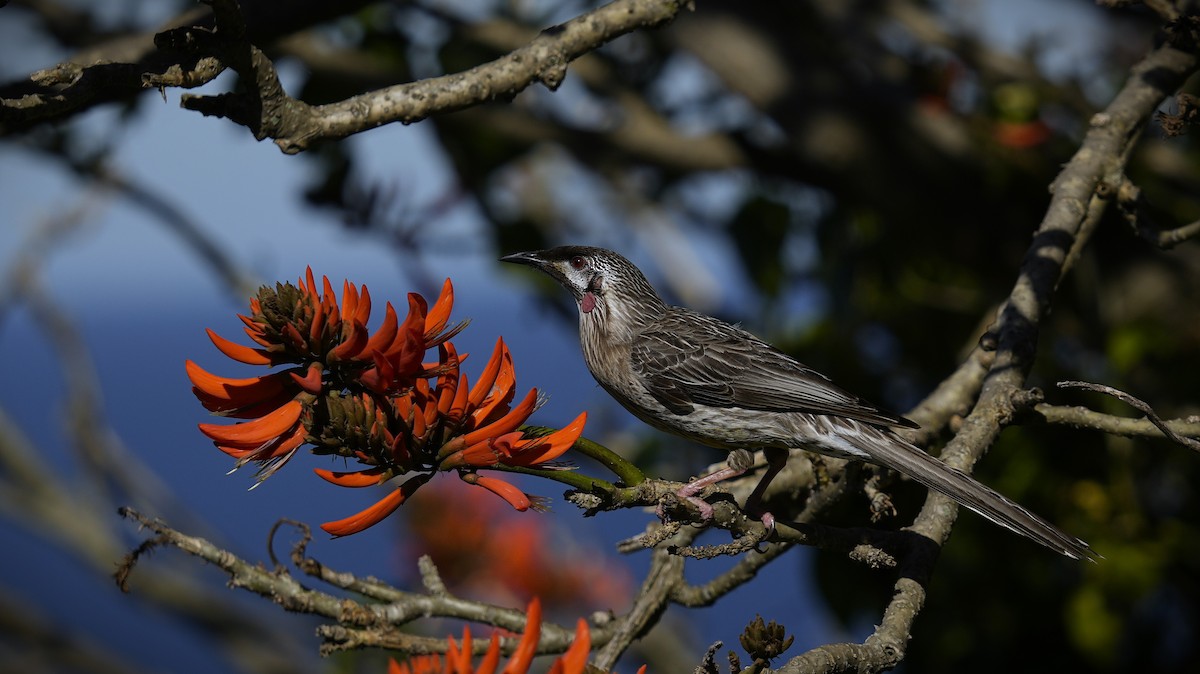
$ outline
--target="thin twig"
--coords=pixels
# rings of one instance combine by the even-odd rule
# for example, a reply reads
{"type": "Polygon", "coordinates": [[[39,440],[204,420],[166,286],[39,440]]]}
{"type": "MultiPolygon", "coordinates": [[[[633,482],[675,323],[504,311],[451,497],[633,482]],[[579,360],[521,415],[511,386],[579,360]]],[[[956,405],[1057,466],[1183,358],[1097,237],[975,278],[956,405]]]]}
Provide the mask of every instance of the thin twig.
{"type": "MultiPolygon", "coordinates": [[[[1144,240],[1163,250],[1169,250],[1188,240],[1200,236],[1200,220],[1172,229],[1162,229],[1151,215],[1145,198],[1141,190],[1126,176],[1122,176],[1115,190],[1119,210],[1132,229],[1144,240]]],[[[1160,117],[1160,123],[1165,121],[1160,117]]]]}
{"type": "Polygon", "coordinates": [[[675,588],[671,596],[672,601],[683,606],[692,607],[710,606],[723,596],[756,577],[758,572],[766,565],[793,547],[793,543],[770,543],[760,552],[751,552],[742,557],[733,567],[702,585],[681,584],[675,588]]]}
{"type": "MultiPolygon", "coordinates": [[[[1163,421],[1149,404],[1129,394],[1109,386],[1079,381],[1061,381],[1056,385],[1060,388],[1082,389],[1100,393],[1116,398],[1145,414],[1149,423],[1169,439],[1176,443],[1196,451],[1200,451],[1200,441],[1185,435],[1200,435],[1200,421],[1190,420],[1163,421]]],[[[1092,412],[1087,415],[1075,412],[1076,419],[1084,419],[1086,424],[1092,427],[1098,427],[1102,424],[1109,427],[1123,426],[1137,428],[1136,423],[1121,423],[1145,421],[1141,420],[1128,420],[1092,412]]],[[[1051,410],[1051,416],[1067,417],[1062,408],[1051,410]]],[[[1045,412],[1040,406],[1034,410],[1041,412],[1045,417],[1045,412]]],[[[1074,410],[1086,410],[1086,408],[1068,408],[1074,410]]],[[[1148,433],[1138,432],[1140,436],[1148,433]]]]}

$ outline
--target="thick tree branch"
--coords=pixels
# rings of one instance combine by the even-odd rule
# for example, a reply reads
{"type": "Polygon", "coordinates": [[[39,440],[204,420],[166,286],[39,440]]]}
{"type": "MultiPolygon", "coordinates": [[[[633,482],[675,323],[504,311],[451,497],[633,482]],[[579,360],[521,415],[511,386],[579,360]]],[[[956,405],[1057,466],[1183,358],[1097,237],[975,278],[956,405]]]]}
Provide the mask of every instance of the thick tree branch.
{"type": "Polygon", "coordinates": [[[671,20],[685,4],[678,0],[618,0],[559,25],[544,30],[533,41],[493,61],[458,73],[375,90],[330,105],[310,106],[283,93],[270,61],[253,46],[250,63],[240,66],[239,72],[252,83],[245,92],[214,97],[184,96],[182,106],[210,115],[225,116],[252,129],[258,139],[271,138],[286,153],[298,153],[311,147],[315,142],[339,139],[392,122],[413,123],[435,114],[454,111],[494,100],[507,100],[538,81],[554,91],[561,84],[570,62],[624,34],[640,28],[656,27],[671,20]]]}
{"type": "Polygon", "coordinates": [[[618,0],[543,31],[531,42],[495,60],[463,72],[375,90],[335,103],[313,107],[285,94],[271,61],[258,46],[282,33],[255,29],[256,23],[242,18],[234,2],[213,2],[217,12],[214,29],[204,24],[169,30],[153,37],[158,50],[133,63],[65,63],[30,76],[32,86],[0,88],[0,134],[14,132],[41,121],[65,117],[96,103],[121,98],[141,90],[168,87],[192,88],[208,83],[228,67],[242,75],[238,91],[217,96],[183,96],[183,107],[228,118],[251,129],[258,139],[272,138],[285,153],[299,153],[317,142],[339,139],[392,122],[413,123],[436,113],[458,110],[493,100],[507,100],[536,82],[555,90],[565,76],[568,64],[625,33],[669,22],[686,4],[679,0],[618,0]]]}
{"type": "MultiPolygon", "coordinates": [[[[25,80],[0,86],[0,136],[12,134],[40,123],[63,120],[97,105],[129,98],[147,90],[168,87],[190,88],[208,83],[227,67],[215,54],[190,54],[172,49],[159,49],[155,37],[167,28],[139,34],[121,35],[86,48],[66,62],[34,73],[25,80]]],[[[245,30],[245,39],[256,45],[269,44],[280,37],[366,6],[370,0],[331,3],[318,0],[294,0],[284,3],[267,0],[241,0],[239,4],[245,30]]],[[[186,12],[168,23],[168,27],[209,30],[214,26],[211,11],[203,8],[186,12]]]]}

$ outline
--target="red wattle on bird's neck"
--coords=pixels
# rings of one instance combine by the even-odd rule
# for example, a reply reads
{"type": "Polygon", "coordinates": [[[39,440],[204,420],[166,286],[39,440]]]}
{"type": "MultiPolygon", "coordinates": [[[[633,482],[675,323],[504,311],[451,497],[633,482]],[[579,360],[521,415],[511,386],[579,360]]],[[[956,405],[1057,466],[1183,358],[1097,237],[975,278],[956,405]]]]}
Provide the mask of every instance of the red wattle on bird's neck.
{"type": "Polygon", "coordinates": [[[580,305],[581,309],[584,313],[590,313],[595,307],[596,303],[596,299],[593,293],[587,291],[584,295],[580,305]]]}

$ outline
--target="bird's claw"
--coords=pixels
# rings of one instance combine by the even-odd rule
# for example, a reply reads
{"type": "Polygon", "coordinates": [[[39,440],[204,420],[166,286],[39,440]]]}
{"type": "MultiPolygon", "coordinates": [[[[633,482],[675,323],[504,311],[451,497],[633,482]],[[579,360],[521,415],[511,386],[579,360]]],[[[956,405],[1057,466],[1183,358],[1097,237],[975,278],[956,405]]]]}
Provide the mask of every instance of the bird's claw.
{"type": "Polygon", "coordinates": [[[763,511],[759,516],[759,519],[766,528],[768,534],[773,533],[776,526],[776,520],[772,513],[763,511]]]}
{"type": "Polygon", "coordinates": [[[714,518],[714,507],[699,497],[694,495],[698,490],[689,489],[689,485],[677,491],[669,493],[659,500],[655,512],[659,519],[666,522],[671,520],[671,511],[675,511],[682,505],[681,501],[687,501],[698,510],[700,523],[706,523],[714,518]]]}
{"type": "Polygon", "coordinates": [[[899,514],[889,495],[881,491],[874,494],[871,499],[870,510],[870,518],[873,523],[880,521],[885,517],[893,517],[899,514]]]}
{"type": "Polygon", "coordinates": [[[865,482],[864,491],[870,500],[870,516],[871,522],[875,523],[886,517],[893,517],[897,514],[897,510],[889,494],[881,489],[878,485],[880,476],[876,475],[865,482]]]}

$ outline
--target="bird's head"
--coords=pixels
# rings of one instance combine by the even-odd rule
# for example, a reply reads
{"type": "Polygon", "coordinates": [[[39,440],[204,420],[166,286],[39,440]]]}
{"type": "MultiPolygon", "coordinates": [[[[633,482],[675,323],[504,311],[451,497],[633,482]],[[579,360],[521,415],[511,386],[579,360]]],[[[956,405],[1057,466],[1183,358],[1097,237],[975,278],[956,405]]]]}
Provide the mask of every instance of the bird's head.
{"type": "Polygon", "coordinates": [[[500,261],[529,265],[549,275],[570,292],[578,304],[582,318],[605,318],[606,322],[619,321],[639,322],[658,316],[666,307],[640,270],[625,258],[617,253],[603,248],[580,246],[564,246],[545,250],[516,253],[502,257],[500,261]]]}

